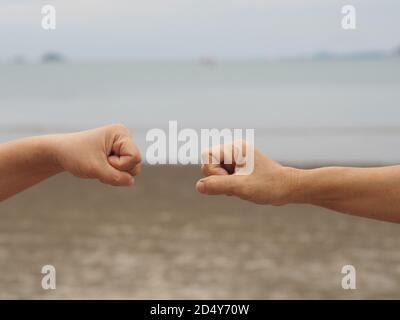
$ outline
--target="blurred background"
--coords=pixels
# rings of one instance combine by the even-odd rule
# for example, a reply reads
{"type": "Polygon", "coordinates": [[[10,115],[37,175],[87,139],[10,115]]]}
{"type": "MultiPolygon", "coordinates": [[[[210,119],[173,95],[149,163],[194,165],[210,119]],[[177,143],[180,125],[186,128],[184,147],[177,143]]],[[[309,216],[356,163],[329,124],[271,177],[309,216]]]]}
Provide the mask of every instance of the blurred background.
{"type": "MultiPolygon", "coordinates": [[[[274,159],[298,167],[313,167],[325,165],[384,165],[400,163],[400,37],[400,2],[393,0],[374,1],[258,0],[152,0],[20,1],[2,0],[0,6],[0,143],[24,136],[80,130],[121,121],[131,129],[144,154],[146,149],[145,133],[152,128],[167,128],[169,120],[177,120],[181,128],[255,128],[257,147],[274,159]],[[42,5],[52,4],[56,8],[57,29],[49,31],[42,28],[42,5]],[[356,8],[357,29],[342,29],[342,7],[348,3],[356,8]]],[[[60,175],[0,205],[0,297],[33,298],[336,298],[400,298],[400,280],[399,229],[396,225],[349,217],[306,206],[277,208],[256,206],[228,198],[205,198],[195,193],[194,184],[200,173],[198,167],[145,167],[134,189],[127,190],[111,189],[95,182],[79,181],[66,175],[60,175]],[[358,289],[350,292],[341,288],[341,266],[352,263],[358,271],[358,289]],[[57,291],[42,291],[40,269],[44,264],[53,264],[57,270],[57,291]]]]}

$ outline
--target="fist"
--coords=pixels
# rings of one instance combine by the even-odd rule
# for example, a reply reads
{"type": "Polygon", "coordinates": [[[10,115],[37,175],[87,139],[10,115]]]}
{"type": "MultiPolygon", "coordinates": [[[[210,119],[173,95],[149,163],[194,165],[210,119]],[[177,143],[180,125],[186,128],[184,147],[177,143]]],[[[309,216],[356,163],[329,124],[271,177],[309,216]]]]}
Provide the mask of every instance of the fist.
{"type": "Polygon", "coordinates": [[[223,195],[236,196],[244,200],[250,201],[259,204],[282,205],[288,203],[291,191],[296,179],[293,168],[283,167],[278,163],[268,158],[252,147],[246,147],[244,140],[233,144],[218,146],[205,151],[202,155],[203,163],[205,158],[207,161],[202,166],[202,171],[206,178],[200,179],[195,186],[198,192],[209,195],[223,195]],[[243,154],[242,161],[239,163],[234,159],[236,154],[243,154]],[[246,150],[253,154],[245,154],[242,150],[246,150]],[[218,161],[212,161],[212,159],[218,159],[218,161]],[[229,159],[228,163],[225,159],[229,159]]]}
{"type": "Polygon", "coordinates": [[[82,132],[67,134],[56,135],[53,140],[54,150],[54,158],[56,163],[61,169],[69,172],[78,178],[97,179],[103,183],[115,186],[131,186],[134,182],[134,177],[140,173],[140,166],[141,158],[140,153],[137,147],[134,143],[128,129],[125,126],[117,124],[82,132]]]}

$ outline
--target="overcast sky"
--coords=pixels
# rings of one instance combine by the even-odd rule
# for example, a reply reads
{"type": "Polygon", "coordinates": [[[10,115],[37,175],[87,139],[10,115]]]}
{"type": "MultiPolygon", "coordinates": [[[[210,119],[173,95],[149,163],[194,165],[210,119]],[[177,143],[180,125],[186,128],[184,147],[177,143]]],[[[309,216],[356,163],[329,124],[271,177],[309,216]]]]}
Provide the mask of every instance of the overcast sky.
{"type": "Polygon", "coordinates": [[[352,52],[350,51],[390,49],[400,44],[400,0],[188,0],[0,0],[0,59],[4,60],[16,55],[24,55],[30,59],[35,59],[46,51],[59,51],[71,59],[159,58],[163,59],[196,58],[200,56],[214,56],[220,58],[246,58],[287,56],[307,54],[319,51],[352,52]],[[357,31],[345,31],[341,29],[341,7],[346,4],[353,4],[357,10],[357,31]],[[53,31],[44,31],[41,27],[41,7],[45,4],[55,5],[57,12],[57,29],[53,31]]]}

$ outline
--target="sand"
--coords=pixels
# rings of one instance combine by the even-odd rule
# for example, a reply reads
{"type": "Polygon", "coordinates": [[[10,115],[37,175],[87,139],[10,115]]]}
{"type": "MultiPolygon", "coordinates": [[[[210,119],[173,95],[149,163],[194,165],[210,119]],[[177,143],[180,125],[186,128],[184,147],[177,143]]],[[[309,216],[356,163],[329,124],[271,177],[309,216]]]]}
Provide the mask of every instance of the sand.
{"type": "Polygon", "coordinates": [[[105,186],[95,181],[86,181],[62,174],[0,204],[0,298],[151,298],[216,299],[283,298],[400,298],[400,225],[347,216],[311,206],[298,206],[274,207],[253,205],[230,197],[206,197],[195,192],[194,185],[200,173],[197,167],[169,167],[145,167],[134,188],[122,189],[105,186]],[[55,265],[57,272],[57,289],[46,291],[41,288],[41,267],[47,264],[55,265]],[[347,264],[355,265],[357,272],[357,290],[344,290],[341,286],[341,267],[347,264]]]}

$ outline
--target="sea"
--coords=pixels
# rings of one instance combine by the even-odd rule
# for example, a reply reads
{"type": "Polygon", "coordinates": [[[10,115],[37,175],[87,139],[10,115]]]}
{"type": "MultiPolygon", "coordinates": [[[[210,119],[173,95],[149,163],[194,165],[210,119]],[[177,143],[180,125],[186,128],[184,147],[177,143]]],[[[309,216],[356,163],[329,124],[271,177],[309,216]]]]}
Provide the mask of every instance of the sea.
{"type": "Polygon", "coordinates": [[[179,128],[208,129],[255,129],[255,146],[272,158],[284,162],[302,165],[323,164],[391,164],[400,163],[400,58],[384,58],[380,59],[334,59],[318,60],[306,59],[280,60],[218,61],[207,63],[195,61],[106,61],[18,64],[0,64],[0,143],[27,136],[83,130],[113,123],[123,123],[131,129],[136,142],[143,151],[151,144],[145,139],[148,131],[157,127],[167,132],[169,121],[177,121],[179,128]]]}

